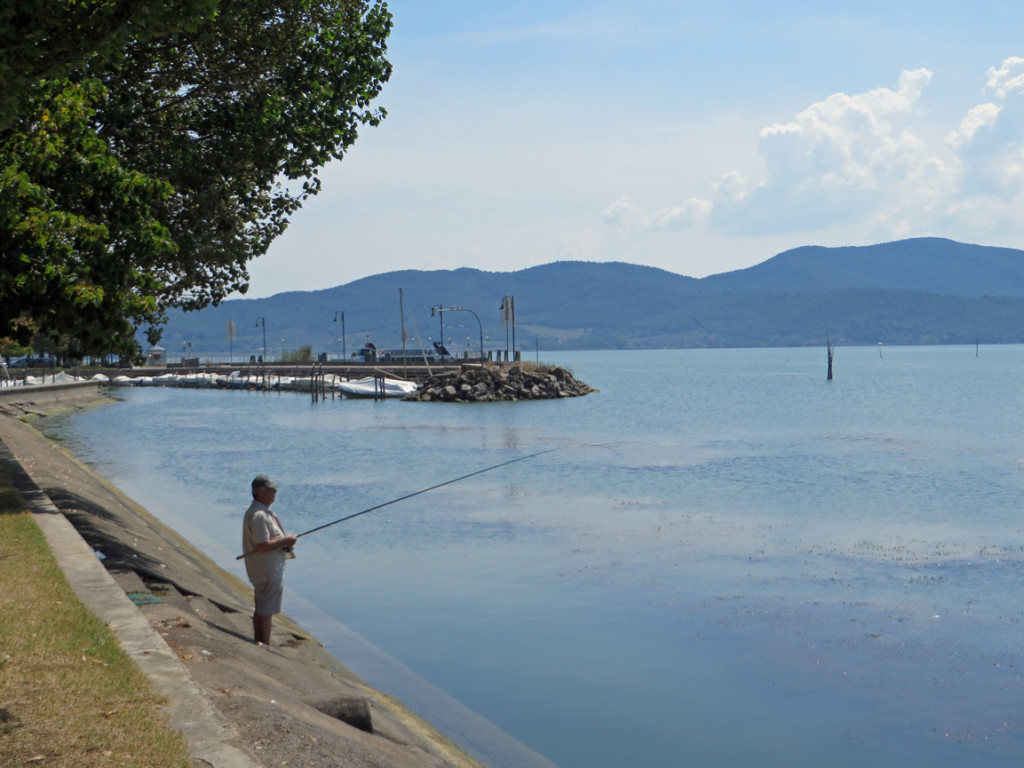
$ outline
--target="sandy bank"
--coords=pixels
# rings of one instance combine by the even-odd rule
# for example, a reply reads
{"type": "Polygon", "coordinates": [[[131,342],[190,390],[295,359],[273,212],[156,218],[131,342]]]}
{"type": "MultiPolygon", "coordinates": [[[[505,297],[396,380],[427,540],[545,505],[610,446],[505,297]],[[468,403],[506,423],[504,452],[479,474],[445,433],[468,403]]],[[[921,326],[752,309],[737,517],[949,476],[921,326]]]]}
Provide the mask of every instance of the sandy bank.
{"type": "Polygon", "coordinates": [[[53,514],[55,505],[93,552],[100,553],[120,601],[142,617],[151,638],[128,644],[143,656],[165,651],[215,713],[228,733],[225,748],[193,751],[197,765],[280,765],[403,768],[445,766],[472,768],[479,765],[400,703],[372,689],[330,655],[313,637],[288,619],[276,623],[272,649],[253,645],[251,638],[251,593],[248,586],[223,570],[178,535],[17,417],[88,404],[104,396],[93,391],[42,395],[37,390],[29,403],[0,398],[0,460],[7,462],[18,489],[40,515],[53,514]]]}

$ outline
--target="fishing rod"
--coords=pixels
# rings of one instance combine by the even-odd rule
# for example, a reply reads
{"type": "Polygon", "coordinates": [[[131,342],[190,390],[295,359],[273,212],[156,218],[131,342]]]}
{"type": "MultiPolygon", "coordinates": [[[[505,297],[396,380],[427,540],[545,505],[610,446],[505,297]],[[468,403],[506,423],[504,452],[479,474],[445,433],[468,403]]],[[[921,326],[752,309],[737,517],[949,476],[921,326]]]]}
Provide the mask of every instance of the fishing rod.
{"type": "MultiPolygon", "coordinates": [[[[302,537],[365,514],[416,496],[508,465],[562,449],[564,446],[545,450],[508,460],[440,483],[382,503],[310,529],[296,535],[296,539],[302,537]]],[[[247,552],[236,557],[236,560],[240,560],[255,552],[247,552]]]]}

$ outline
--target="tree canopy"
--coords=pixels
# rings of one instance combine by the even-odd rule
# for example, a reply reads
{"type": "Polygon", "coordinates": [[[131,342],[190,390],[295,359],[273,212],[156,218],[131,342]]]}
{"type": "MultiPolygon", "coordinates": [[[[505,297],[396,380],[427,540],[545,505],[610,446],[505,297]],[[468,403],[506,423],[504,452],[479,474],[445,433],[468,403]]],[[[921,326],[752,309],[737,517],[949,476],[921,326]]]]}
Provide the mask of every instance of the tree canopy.
{"type": "MultiPolygon", "coordinates": [[[[330,160],[342,158],[363,125],[376,125],[386,114],[371,105],[392,72],[385,55],[392,20],[384,2],[327,0],[180,0],[155,20],[152,4],[96,2],[97,13],[123,10],[129,20],[101,40],[93,54],[77,56],[51,32],[53,56],[69,62],[48,68],[44,60],[26,62],[13,75],[21,91],[3,95],[0,123],[0,335],[24,340],[35,333],[59,340],[79,352],[136,354],[135,328],[149,324],[153,341],[168,307],[200,308],[248,287],[247,262],[264,253],[305,199],[320,190],[319,170],[330,160]],[[200,20],[181,21],[183,8],[200,13],[200,20]]],[[[0,54],[0,72],[14,69],[9,49],[0,54]]],[[[82,3],[52,2],[67,9],[66,22],[82,3]]]]}
{"type": "Polygon", "coordinates": [[[157,5],[147,0],[3,0],[0,4],[0,83],[4,84],[0,96],[0,124],[6,124],[17,111],[17,102],[40,80],[60,76],[89,59],[117,55],[129,42],[195,28],[199,23],[212,17],[218,0],[165,0],[157,5]]]}

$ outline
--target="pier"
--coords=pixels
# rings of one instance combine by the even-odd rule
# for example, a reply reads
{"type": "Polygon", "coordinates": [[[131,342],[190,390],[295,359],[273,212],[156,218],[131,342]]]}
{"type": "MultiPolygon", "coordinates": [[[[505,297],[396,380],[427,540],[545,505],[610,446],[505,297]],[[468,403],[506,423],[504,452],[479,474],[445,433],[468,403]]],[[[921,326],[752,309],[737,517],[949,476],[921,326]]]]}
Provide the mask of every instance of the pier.
{"type": "Polygon", "coordinates": [[[243,377],[275,379],[288,378],[308,378],[314,375],[334,376],[348,380],[381,374],[388,377],[421,383],[432,376],[460,370],[465,361],[453,360],[433,364],[382,361],[371,363],[356,361],[313,363],[262,363],[206,364],[190,361],[186,363],[171,363],[160,366],[137,366],[122,368],[95,366],[69,366],[58,368],[9,368],[9,377],[0,376],[0,385],[19,383],[34,379],[38,382],[59,383],[62,374],[79,379],[91,379],[98,374],[114,379],[121,376],[132,378],[157,378],[169,375],[188,375],[209,374],[225,378],[236,372],[243,377]]]}
{"type": "Polygon", "coordinates": [[[311,394],[314,402],[336,397],[384,399],[388,397],[400,397],[412,390],[403,388],[398,382],[411,382],[417,386],[444,373],[460,370],[463,364],[457,361],[443,364],[374,362],[316,363],[311,364],[251,363],[240,365],[202,365],[195,361],[187,360],[177,364],[123,368],[72,367],[64,369],[48,368],[32,368],[9,371],[12,375],[0,379],[0,408],[5,403],[24,403],[42,397],[74,397],[85,388],[96,391],[105,388],[140,386],[150,387],[211,388],[265,391],[287,391],[311,394]]]}

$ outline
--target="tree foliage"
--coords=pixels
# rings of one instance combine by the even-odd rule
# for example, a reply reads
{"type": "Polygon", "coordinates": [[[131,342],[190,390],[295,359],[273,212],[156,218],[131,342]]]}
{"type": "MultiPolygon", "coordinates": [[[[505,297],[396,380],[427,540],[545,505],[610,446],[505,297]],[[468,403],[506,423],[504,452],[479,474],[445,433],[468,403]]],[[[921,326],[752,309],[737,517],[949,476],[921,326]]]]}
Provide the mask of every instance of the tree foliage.
{"type": "Polygon", "coordinates": [[[130,42],[196,28],[202,21],[212,17],[218,0],[165,0],[158,4],[147,0],[0,0],[0,84],[0,125],[6,125],[18,111],[18,102],[41,80],[63,76],[89,59],[116,56],[130,42]]]}
{"type": "Polygon", "coordinates": [[[104,88],[94,80],[78,83],[55,79],[36,87],[19,119],[0,141],[4,165],[0,172],[0,241],[3,249],[0,264],[0,317],[15,337],[24,342],[37,332],[76,338],[82,350],[103,350],[114,339],[132,337],[132,324],[156,318],[155,294],[160,286],[152,267],[176,253],[167,229],[151,214],[152,206],[171,194],[168,183],[124,167],[89,127],[95,103],[103,97],[104,88]]]}
{"type": "Polygon", "coordinates": [[[134,326],[159,326],[167,307],[199,308],[247,287],[247,262],[264,253],[306,198],[320,191],[319,169],[330,160],[342,158],[363,125],[377,125],[385,113],[370,106],[390,74],[385,45],[392,21],[384,3],[299,0],[220,0],[215,17],[171,34],[139,35],[120,48],[117,58],[96,54],[62,76],[37,81],[19,101],[17,113],[0,127],[0,337],[6,328],[74,339],[81,352],[136,352],[134,326]]]}

